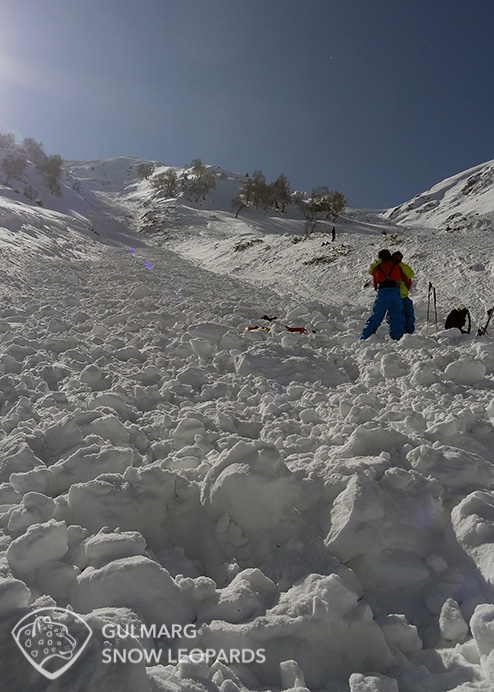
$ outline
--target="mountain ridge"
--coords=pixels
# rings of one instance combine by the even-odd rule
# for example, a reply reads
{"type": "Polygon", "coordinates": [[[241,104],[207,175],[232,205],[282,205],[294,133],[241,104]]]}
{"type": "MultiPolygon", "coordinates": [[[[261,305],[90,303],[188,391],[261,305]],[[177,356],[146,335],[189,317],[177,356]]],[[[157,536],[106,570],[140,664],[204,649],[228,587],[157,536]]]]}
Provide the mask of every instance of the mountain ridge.
{"type": "Polygon", "coordinates": [[[442,226],[456,227],[473,215],[482,216],[488,216],[494,213],[494,159],[449,177],[400,205],[383,213],[383,217],[400,224],[421,225],[429,227],[442,226]]]}

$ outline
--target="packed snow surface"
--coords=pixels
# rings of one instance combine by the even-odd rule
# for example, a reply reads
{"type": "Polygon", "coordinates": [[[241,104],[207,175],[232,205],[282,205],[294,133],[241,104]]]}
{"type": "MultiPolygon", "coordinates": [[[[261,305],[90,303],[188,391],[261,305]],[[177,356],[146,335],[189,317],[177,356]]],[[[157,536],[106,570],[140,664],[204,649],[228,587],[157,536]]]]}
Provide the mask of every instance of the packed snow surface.
{"type": "Polygon", "coordinates": [[[31,177],[0,188],[0,242],[3,292],[0,302],[0,468],[1,570],[0,575],[1,689],[10,692],[127,692],[277,690],[345,692],[488,692],[494,684],[494,341],[476,334],[494,300],[493,219],[493,161],[447,181],[400,209],[376,212],[351,209],[303,241],[304,221],[289,207],[286,214],[243,210],[236,219],[230,203],[244,177],[213,167],[218,185],[205,200],[164,199],[136,175],[138,159],[70,163],[61,198],[53,196],[36,181],[43,207],[24,197],[21,190],[31,177]],[[11,633],[18,622],[38,608],[70,608],[92,628],[91,640],[69,671],[52,682],[28,665],[11,633]],[[400,249],[416,273],[413,294],[417,316],[417,332],[392,343],[384,326],[365,343],[357,340],[374,298],[367,269],[381,247],[400,249]],[[442,328],[448,311],[462,304],[470,308],[474,325],[470,336],[442,328]],[[216,652],[205,659],[183,651],[216,652]],[[172,636],[190,627],[194,637],[172,636]],[[325,233],[336,225],[336,242],[325,233]]]}

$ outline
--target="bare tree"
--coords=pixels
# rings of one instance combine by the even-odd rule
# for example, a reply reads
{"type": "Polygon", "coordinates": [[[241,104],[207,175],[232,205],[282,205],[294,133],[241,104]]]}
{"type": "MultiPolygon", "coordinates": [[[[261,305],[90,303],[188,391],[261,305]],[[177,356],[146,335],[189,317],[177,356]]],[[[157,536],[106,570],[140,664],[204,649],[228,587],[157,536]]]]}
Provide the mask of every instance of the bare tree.
{"type": "Polygon", "coordinates": [[[198,202],[201,197],[205,199],[207,194],[216,187],[216,180],[214,174],[210,173],[201,159],[197,158],[192,161],[190,175],[186,175],[182,180],[182,189],[185,194],[194,198],[194,202],[198,202]]]}
{"type": "Polygon", "coordinates": [[[331,191],[325,186],[321,186],[313,189],[309,198],[305,198],[304,195],[297,195],[295,202],[301,211],[306,221],[305,229],[307,235],[315,231],[318,221],[325,220],[331,218],[336,219],[338,215],[342,212],[347,203],[345,198],[342,193],[335,191],[331,191]]]}
{"type": "Polygon", "coordinates": [[[268,184],[265,176],[261,170],[257,170],[250,176],[248,176],[238,195],[232,200],[232,206],[237,209],[236,214],[236,219],[241,209],[251,206],[264,211],[271,207],[283,211],[291,201],[291,193],[287,179],[284,174],[280,175],[274,182],[268,184]]]}
{"type": "Polygon", "coordinates": [[[346,207],[348,203],[346,199],[342,193],[338,191],[333,191],[331,194],[331,213],[334,220],[343,212],[346,207]]]}
{"type": "Polygon", "coordinates": [[[23,141],[23,147],[29,160],[33,163],[38,171],[40,171],[45,162],[47,157],[44,151],[42,142],[38,142],[33,138],[25,138],[23,141]]]}
{"type": "Polygon", "coordinates": [[[27,164],[27,160],[25,154],[19,154],[11,153],[5,157],[2,163],[2,167],[7,176],[5,185],[9,185],[10,179],[14,178],[18,179],[22,174],[27,164]]]}
{"type": "Polygon", "coordinates": [[[63,160],[61,156],[57,154],[53,155],[47,156],[41,168],[45,181],[52,194],[59,196],[61,196],[60,181],[62,170],[63,160]]]}
{"type": "Polygon", "coordinates": [[[154,164],[150,163],[141,163],[138,167],[137,171],[139,176],[139,177],[143,178],[147,180],[153,173],[155,169],[155,168],[154,164]]]}
{"type": "Polygon", "coordinates": [[[270,206],[271,194],[270,186],[266,183],[266,178],[261,170],[257,170],[250,176],[247,179],[232,203],[237,208],[236,219],[241,209],[248,207],[252,205],[257,209],[261,208],[265,210],[270,206]]]}
{"type": "Polygon", "coordinates": [[[13,133],[10,133],[6,134],[0,134],[0,149],[8,149],[12,148],[15,143],[15,134],[13,133]]]}
{"type": "Polygon", "coordinates": [[[282,173],[271,185],[271,192],[272,202],[276,209],[280,209],[283,213],[285,211],[286,207],[291,201],[291,192],[287,177],[282,173]]]}
{"type": "Polygon", "coordinates": [[[156,174],[150,181],[151,186],[155,189],[163,192],[168,197],[172,197],[176,196],[178,181],[177,173],[174,170],[170,169],[164,172],[156,174]]]}

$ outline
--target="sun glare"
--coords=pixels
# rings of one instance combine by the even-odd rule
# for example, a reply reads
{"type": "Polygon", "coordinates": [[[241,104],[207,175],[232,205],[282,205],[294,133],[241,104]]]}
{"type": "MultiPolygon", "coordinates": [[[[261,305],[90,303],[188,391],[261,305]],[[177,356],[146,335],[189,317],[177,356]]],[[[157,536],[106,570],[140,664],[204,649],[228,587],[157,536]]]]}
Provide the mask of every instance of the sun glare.
{"type": "Polygon", "coordinates": [[[42,87],[40,77],[40,66],[39,62],[29,62],[25,60],[21,60],[15,57],[0,53],[0,87],[5,87],[10,84],[33,90],[38,90],[42,87]]]}

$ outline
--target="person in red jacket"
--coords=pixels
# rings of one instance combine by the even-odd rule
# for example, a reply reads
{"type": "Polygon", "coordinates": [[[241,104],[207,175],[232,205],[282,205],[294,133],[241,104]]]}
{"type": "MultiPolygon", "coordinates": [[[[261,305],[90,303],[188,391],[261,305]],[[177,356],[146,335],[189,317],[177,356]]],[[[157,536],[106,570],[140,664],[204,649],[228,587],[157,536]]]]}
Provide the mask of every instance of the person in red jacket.
{"type": "Polygon", "coordinates": [[[360,340],[364,340],[376,332],[387,313],[388,317],[389,334],[392,339],[398,340],[403,336],[405,329],[405,318],[403,304],[400,289],[400,281],[409,280],[403,273],[399,263],[393,260],[389,251],[385,249],[380,251],[378,256],[380,261],[372,269],[373,282],[377,295],[370,315],[361,333],[360,340]]]}
{"type": "Polygon", "coordinates": [[[415,274],[411,267],[403,262],[403,256],[400,251],[396,251],[391,256],[393,261],[399,262],[404,277],[400,283],[400,291],[403,302],[405,321],[405,333],[412,334],[415,330],[415,321],[414,306],[409,294],[412,284],[412,279],[415,274]]]}

